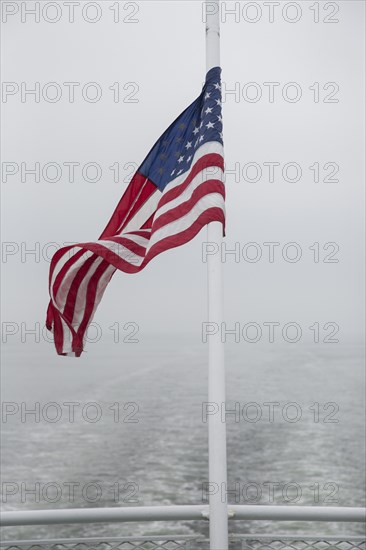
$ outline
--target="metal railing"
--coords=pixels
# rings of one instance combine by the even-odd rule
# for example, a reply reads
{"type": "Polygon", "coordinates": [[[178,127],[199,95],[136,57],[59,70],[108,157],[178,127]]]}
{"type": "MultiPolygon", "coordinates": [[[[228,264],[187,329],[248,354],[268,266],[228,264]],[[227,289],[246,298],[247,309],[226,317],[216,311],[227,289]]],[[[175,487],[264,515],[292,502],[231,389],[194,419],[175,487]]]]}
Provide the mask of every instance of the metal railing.
{"type": "Polygon", "coordinates": [[[306,536],[266,535],[258,535],[253,534],[249,535],[234,535],[230,537],[231,549],[237,548],[241,550],[365,550],[366,545],[365,538],[354,536],[350,536],[346,538],[341,537],[323,536],[306,536]]]}
{"type": "Polygon", "coordinates": [[[133,550],[137,549],[146,550],[194,550],[207,548],[207,541],[203,537],[178,535],[166,537],[161,536],[137,537],[125,537],[113,538],[109,537],[101,538],[83,538],[42,540],[12,541],[0,543],[1,550],[84,550],[88,549],[99,550],[133,550]]]}
{"type": "MultiPolygon", "coordinates": [[[[124,537],[114,538],[110,537],[98,538],[83,538],[28,540],[17,540],[0,543],[1,550],[84,550],[88,549],[101,550],[209,550],[209,540],[199,536],[173,535],[165,537],[161,536],[135,537],[124,537]]],[[[239,534],[229,536],[229,550],[366,550],[365,538],[353,536],[346,537],[316,536],[309,537],[303,536],[271,535],[239,534]]]]}
{"type": "MultiPolygon", "coordinates": [[[[209,505],[187,505],[185,506],[173,506],[105,508],[16,511],[3,512],[0,516],[0,524],[4,527],[19,526],[97,523],[112,523],[193,520],[209,520],[209,505]]],[[[74,539],[4,540],[0,545],[0,550],[132,550],[136,549],[145,550],[208,550],[209,541],[201,536],[165,535],[144,537],[92,538],[74,539]]],[[[366,522],[366,509],[349,507],[279,506],[227,505],[227,511],[229,520],[313,521],[318,522],[366,522]]],[[[335,536],[271,535],[245,535],[230,535],[230,550],[366,550],[364,536],[335,536]]]]}
{"type": "MultiPolygon", "coordinates": [[[[209,519],[209,505],[180,505],[178,506],[150,506],[128,507],[98,508],[87,508],[48,510],[16,511],[4,512],[0,514],[0,526],[38,525],[59,524],[129,522],[156,521],[197,520],[209,519]]],[[[227,512],[230,520],[265,520],[288,521],[325,521],[348,522],[364,522],[366,518],[366,508],[344,507],[292,506],[227,505],[227,512]]]]}

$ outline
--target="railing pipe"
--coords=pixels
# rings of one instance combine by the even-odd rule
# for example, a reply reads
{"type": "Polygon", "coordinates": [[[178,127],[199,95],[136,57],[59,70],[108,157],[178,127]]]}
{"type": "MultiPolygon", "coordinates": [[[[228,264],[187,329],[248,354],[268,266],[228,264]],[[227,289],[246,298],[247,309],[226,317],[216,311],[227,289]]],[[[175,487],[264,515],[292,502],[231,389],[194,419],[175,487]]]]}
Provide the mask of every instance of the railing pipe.
{"type": "Polygon", "coordinates": [[[293,521],[328,521],[351,522],[364,522],[366,519],[366,509],[353,507],[329,507],[307,506],[266,506],[244,505],[228,505],[229,516],[231,519],[260,520],[293,521]]]}
{"type": "Polygon", "coordinates": [[[203,506],[195,505],[182,505],[180,506],[154,506],[102,508],[92,508],[49,510],[16,511],[4,512],[0,514],[0,526],[30,525],[63,524],[113,522],[126,522],[147,521],[196,520],[203,519],[208,517],[208,505],[203,506]]]}
{"type": "MultiPolygon", "coordinates": [[[[0,526],[38,525],[57,524],[128,522],[193,520],[209,519],[209,505],[181,505],[179,506],[153,506],[102,508],[92,508],[49,510],[15,511],[1,512],[0,517],[0,526]]],[[[341,507],[289,506],[228,505],[228,519],[241,520],[311,521],[365,522],[366,518],[366,508],[341,507]]]]}

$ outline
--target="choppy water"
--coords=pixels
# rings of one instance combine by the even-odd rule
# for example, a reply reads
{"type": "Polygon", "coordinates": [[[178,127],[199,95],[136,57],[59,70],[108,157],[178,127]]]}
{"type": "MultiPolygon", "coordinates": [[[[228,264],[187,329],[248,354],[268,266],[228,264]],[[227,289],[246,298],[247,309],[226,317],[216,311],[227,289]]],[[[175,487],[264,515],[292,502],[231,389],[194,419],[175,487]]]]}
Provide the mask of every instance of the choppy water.
{"type": "MultiPolygon", "coordinates": [[[[2,506],[4,510],[44,508],[179,504],[196,504],[202,502],[202,483],[207,481],[207,424],[202,421],[202,403],[207,401],[207,347],[196,338],[164,338],[160,336],[135,344],[92,345],[82,359],[57,358],[48,344],[4,346],[2,373],[2,401],[19,407],[19,412],[2,419],[2,506]],[[33,408],[40,403],[40,421],[30,414],[25,415],[24,407],[33,408]],[[51,401],[59,404],[61,409],[51,406],[42,413],[42,407],[51,401]],[[76,403],[73,423],[68,402],[76,403]],[[61,411],[61,419],[56,422],[50,421],[61,411]],[[97,412],[102,416],[97,422],[91,422],[97,412]],[[38,483],[39,493],[31,493],[38,483]],[[98,408],[85,404],[96,402],[98,408]]],[[[257,345],[240,343],[228,345],[226,354],[228,407],[238,412],[227,417],[229,490],[229,502],[246,504],[365,506],[364,483],[364,380],[362,348],[356,345],[347,347],[335,344],[306,347],[298,345],[257,345]]],[[[180,523],[89,525],[5,528],[6,537],[106,536],[174,533],[207,535],[207,524],[186,522],[180,523]]],[[[232,522],[231,532],[285,532],[291,528],[303,533],[340,534],[359,534],[365,528],[359,524],[305,524],[260,522],[232,522]]]]}

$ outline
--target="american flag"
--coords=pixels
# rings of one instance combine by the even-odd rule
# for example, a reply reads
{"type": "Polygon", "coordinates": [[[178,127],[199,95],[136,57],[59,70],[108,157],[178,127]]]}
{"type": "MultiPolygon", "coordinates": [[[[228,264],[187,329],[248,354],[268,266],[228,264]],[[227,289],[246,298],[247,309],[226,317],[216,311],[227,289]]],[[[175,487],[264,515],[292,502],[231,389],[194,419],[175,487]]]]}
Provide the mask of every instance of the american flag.
{"type": "Polygon", "coordinates": [[[80,356],[84,348],[85,335],[108,283],[117,269],[129,273],[135,273],[141,270],[156,256],[162,252],[190,241],[204,225],[216,220],[225,224],[224,187],[223,181],[224,171],[221,96],[221,67],[215,67],[208,71],[201,95],[178,117],[160,137],[136,172],[118,204],[108,224],[97,241],[67,246],[57,251],[51,261],[49,279],[50,302],[48,307],[46,325],[53,332],[55,345],[58,354],[80,356]]]}

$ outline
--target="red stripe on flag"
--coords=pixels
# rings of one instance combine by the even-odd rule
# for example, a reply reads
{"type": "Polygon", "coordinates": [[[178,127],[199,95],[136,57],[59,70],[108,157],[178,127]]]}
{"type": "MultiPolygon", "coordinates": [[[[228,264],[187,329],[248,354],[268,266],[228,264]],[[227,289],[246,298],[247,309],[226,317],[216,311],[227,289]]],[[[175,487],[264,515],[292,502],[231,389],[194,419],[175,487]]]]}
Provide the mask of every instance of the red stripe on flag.
{"type": "MultiPolygon", "coordinates": [[[[56,300],[57,294],[57,293],[65,275],[66,275],[68,271],[74,263],[76,263],[78,259],[82,257],[85,252],[84,250],[80,250],[66,262],[56,277],[53,286],[53,295],[56,300]]],[[[61,249],[60,252],[64,250],[69,251],[66,249],[61,249]]],[[[53,266],[53,270],[55,266],[56,265],[53,266]]]]}
{"type": "Polygon", "coordinates": [[[109,237],[111,238],[105,240],[114,242],[121,245],[125,248],[129,250],[131,252],[140,256],[144,256],[146,252],[146,247],[144,247],[133,241],[125,237],[109,237]]]}
{"type": "Polygon", "coordinates": [[[157,189],[155,185],[143,175],[136,172],[119,202],[111,218],[99,239],[119,234],[134,214],[140,209],[143,204],[157,189]]]}
{"type": "MultiPolygon", "coordinates": [[[[74,346],[73,342],[73,351],[80,354],[83,350],[83,344],[84,334],[87,329],[93,313],[95,305],[95,300],[99,282],[102,276],[109,266],[108,262],[105,261],[100,264],[88,283],[88,286],[86,300],[86,307],[83,319],[77,331],[77,337],[74,346]]],[[[113,272],[109,279],[113,276],[114,272],[113,272]]]]}
{"type": "Polygon", "coordinates": [[[77,272],[70,286],[65,305],[63,312],[63,317],[67,322],[72,323],[74,314],[75,307],[78,291],[83,280],[89,270],[93,264],[99,257],[94,255],[87,259],[77,272]]]}

